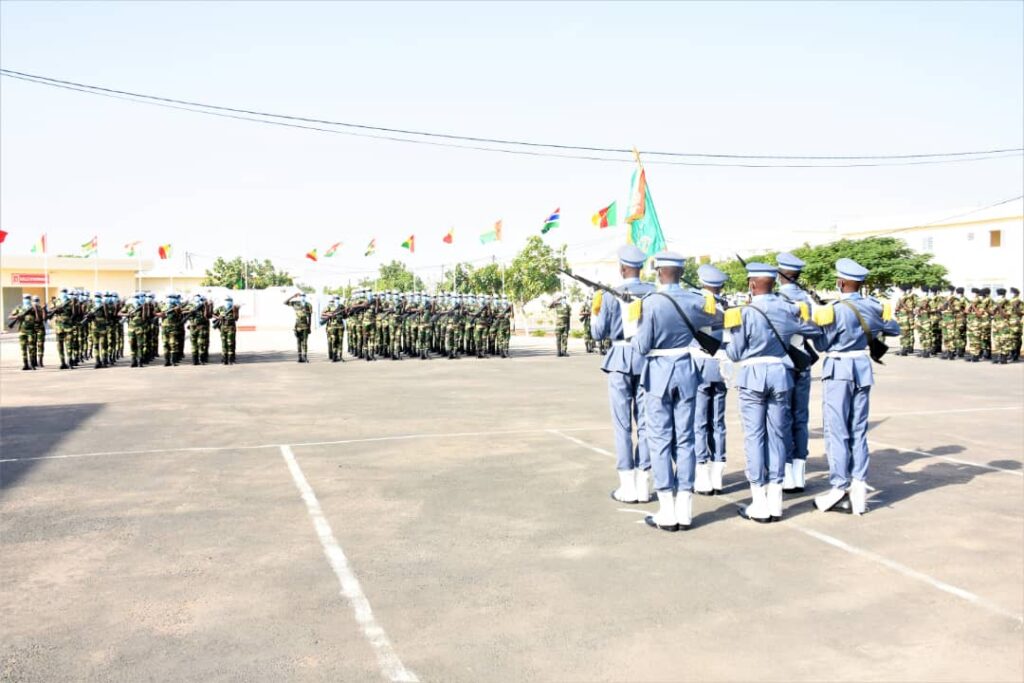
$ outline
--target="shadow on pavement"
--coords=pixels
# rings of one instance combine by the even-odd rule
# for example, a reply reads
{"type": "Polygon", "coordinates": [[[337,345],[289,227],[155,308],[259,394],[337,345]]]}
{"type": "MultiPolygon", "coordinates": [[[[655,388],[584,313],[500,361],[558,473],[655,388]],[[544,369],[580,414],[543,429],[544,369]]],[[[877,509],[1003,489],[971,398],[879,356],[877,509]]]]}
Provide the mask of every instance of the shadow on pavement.
{"type": "MultiPolygon", "coordinates": [[[[12,407],[3,409],[0,419],[0,452],[4,459],[36,458],[52,454],[56,446],[68,435],[74,432],[103,408],[101,403],[73,404],[12,407]]],[[[0,462],[0,494],[12,487],[41,460],[26,460],[22,462],[0,462]]]]}

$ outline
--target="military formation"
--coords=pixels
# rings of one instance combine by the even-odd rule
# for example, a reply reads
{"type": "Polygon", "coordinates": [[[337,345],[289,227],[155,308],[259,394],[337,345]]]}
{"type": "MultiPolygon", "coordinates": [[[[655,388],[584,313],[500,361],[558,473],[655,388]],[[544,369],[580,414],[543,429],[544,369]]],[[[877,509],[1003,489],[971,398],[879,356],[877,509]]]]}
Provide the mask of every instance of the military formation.
{"type": "Polygon", "coordinates": [[[963,359],[969,362],[989,361],[995,364],[1015,363],[1020,357],[1024,306],[1018,288],[972,288],[968,294],[963,287],[945,289],[930,287],[913,288],[903,284],[895,309],[896,318],[904,332],[901,336],[898,354],[904,356],[917,354],[922,358],[934,357],[948,360],[963,359]]]}
{"type": "MultiPolygon", "coordinates": [[[[404,358],[428,359],[435,356],[454,359],[464,356],[507,358],[514,316],[512,303],[505,297],[498,295],[445,293],[432,295],[424,292],[371,291],[358,289],[347,302],[338,296],[333,297],[321,313],[320,319],[326,330],[329,359],[333,362],[343,361],[343,344],[347,338],[346,350],[351,356],[368,361],[383,359],[400,360],[404,358]]],[[[298,336],[303,323],[297,318],[295,330],[298,336]]]]}
{"type": "Polygon", "coordinates": [[[658,512],[645,518],[648,527],[671,532],[689,528],[693,522],[693,494],[721,494],[726,466],[725,397],[730,388],[737,389],[751,501],[737,512],[745,519],[763,524],[782,520],[784,494],[804,492],[811,367],[822,358],[824,432],[830,489],[813,499],[814,510],[866,514],[869,454],[867,436],[870,393],[873,383],[872,363],[884,353],[882,338],[901,334],[890,305],[860,293],[869,271],[850,259],[836,261],[837,300],[819,303],[798,281],[805,263],[790,253],[779,254],[778,265],[746,263],[749,299],[737,307],[720,295],[728,276],[709,264],[699,267],[700,287],[681,287],[684,257],[668,250],[655,255],[658,287],[638,279],[645,254],[629,244],[618,251],[622,284],[595,292],[589,317],[592,340],[612,342],[601,368],[607,375],[619,484],[610,497],[620,504],[659,502],[658,512]]]}
{"type": "Polygon", "coordinates": [[[62,289],[49,303],[43,304],[38,297],[24,296],[21,304],[8,315],[8,328],[17,328],[24,370],[29,371],[44,367],[46,327],[48,322],[53,332],[62,371],[92,362],[95,369],[109,368],[126,358],[126,349],[132,368],[148,366],[163,354],[163,366],[175,366],[184,360],[187,339],[193,365],[208,364],[211,327],[221,332],[222,363],[227,365],[235,363],[235,335],[238,311],[229,295],[220,307],[215,308],[212,301],[198,294],[185,301],[181,294],[170,293],[160,302],[152,292],[140,292],[126,299],[111,291],[90,293],[86,291],[62,289]]]}

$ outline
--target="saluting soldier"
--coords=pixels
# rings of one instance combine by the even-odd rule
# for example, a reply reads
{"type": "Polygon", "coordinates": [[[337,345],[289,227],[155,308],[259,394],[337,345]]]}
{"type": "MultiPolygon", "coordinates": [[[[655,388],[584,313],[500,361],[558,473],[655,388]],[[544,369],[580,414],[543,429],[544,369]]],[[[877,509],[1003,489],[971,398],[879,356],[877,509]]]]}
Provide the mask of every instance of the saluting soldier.
{"type": "MultiPolygon", "coordinates": [[[[638,329],[637,315],[630,316],[630,310],[636,312],[638,308],[598,290],[593,296],[591,307],[590,334],[597,340],[610,339],[613,345],[602,362],[602,371],[606,373],[614,438],[619,487],[611,493],[613,499],[625,503],[648,502],[650,498],[650,475],[651,463],[643,414],[644,390],[640,380],[645,358],[630,344],[638,329]],[[637,437],[635,446],[632,439],[634,421],[636,425],[637,437]]],[[[619,270],[622,281],[615,290],[639,299],[654,291],[654,286],[640,281],[639,277],[646,256],[638,247],[626,244],[618,249],[619,270]]]]}
{"type": "Polygon", "coordinates": [[[308,338],[311,326],[312,312],[312,307],[308,302],[304,293],[297,292],[283,302],[295,311],[294,331],[297,343],[298,358],[297,363],[308,363],[308,338]]]}
{"type": "Polygon", "coordinates": [[[39,312],[32,304],[31,295],[23,295],[22,305],[12,310],[8,317],[8,328],[17,326],[19,345],[23,359],[23,370],[34,370],[38,363],[36,341],[35,336],[40,325],[39,312]]]}
{"type": "MultiPolygon", "coordinates": [[[[714,356],[709,356],[695,341],[691,346],[691,356],[701,377],[695,403],[694,429],[696,466],[694,492],[703,495],[714,495],[722,492],[724,472],[726,464],[726,425],[725,418],[727,386],[720,368],[721,361],[727,357],[724,349],[720,349],[714,356]]],[[[715,300],[715,319],[710,334],[721,343],[724,332],[724,307],[719,293],[729,277],[713,265],[705,264],[699,267],[697,275],[704,291],[694,290],[697,294],[709,293],[715,300]]]]}
{"type": "Polygon", "coordinates": [[[221,341],[222,361],[224,365],[234,364],[236,359],[236,339],[237,325],[240,309],[234,305],[233,298],[229,295],[224,299],[224,303],[214,311],[214,321],[213,325],[219,329],[221,341]]]}
{"type": "MultiPolygon", "coordinates": [[[[646,357],[640,378],[644,391],[644,418],[659,509],[655,515],[646,517],[645,522],[651,527],[670,532],[689,528],[692,522],[692,505],[695,464],[693,426],[695,401],[700,377],[689,355],[696,330],[713,326],[715,313],[714,299],[681,288],[679,284],[683,271],[684,257],[672,251],[662,251],[654,256],[660,289],[643,300],[638,329],[632,343],[637,353],[646,357]]],[[[627,311],[627,320],[632,317],[627,311]]]]}
{"type": "Polygon", "coordinates": [[[556,346],[557,356],[568,356],[567,346],[571,321],[571,308],[563,293],[559,293],[554,298],[549,308],[555,309],[555,324],[556,346]]]}
{"type": "Polygon", "coordinates": [[[820,511],[834,510],[848,495],[853,514],[861,515],[867,511],[866,501],[869,454],[867,438],[870,392],[874,382],[868,342],[883,336],[898,336],[902,331],[893,319],[888,305],[859,293],[869,271],[850,258],[841,258],[836,262],[837,286],[840,292],[840,300],[815,311],[815,318],[823,333],[813,342],[825,356],[822,371],[824,437],[829,464],[831,490],[815,498],[814,505],[820,511]]]}
{"type": "Polygon", "coordinates": [[[788,450],[792,441],[792,397],[795,365],[790,356],[790,346],[802,347],[803,338],[815,337],[820,332],[809,321],[809,310],[806,304],[793,304],[773,292],[778,269],[765,263],[747,263],[747,270],[750,304],[727,311],[724,323],[727,331],[727,355],[737,366],[735,385],[739,390],[739,404],[745,439],[746,475],[751,491],[751,503],[737,512],[743,517],[761,523],[781,520],[784,476],[788,450]]]}

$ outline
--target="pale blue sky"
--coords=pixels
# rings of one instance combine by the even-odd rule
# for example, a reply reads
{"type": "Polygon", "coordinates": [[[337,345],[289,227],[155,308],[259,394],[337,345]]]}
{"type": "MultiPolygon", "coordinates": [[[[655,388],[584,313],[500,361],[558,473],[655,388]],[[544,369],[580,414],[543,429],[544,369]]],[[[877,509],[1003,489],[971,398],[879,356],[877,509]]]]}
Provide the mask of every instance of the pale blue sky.
{"type": "MultiPolygon", "coordinates": [[[[570,144],[744,154],[894,154],[1019,147],[1024,140],[1023,3],[664,3],[470,4],[5,2],[0,5],[0,60],[4,68],[133,91],[233,106],[395,127],[570,144]]],[[[275,128],[62,91],[0,78],[0,224],[10,233],[4,251],[23,253],[42,230],[48,232],[52,252],[70,251],[98,232],[105,255],[118,255],[127,240],[144,239],[149,249],[169,240],[181,252],[270,255],[295,268],[308,248],[346,242],[333,268],[366,269],[377,263],[361,257],[368,239],[376,235],[382,259],[405,256],[398,243],[414,231],[420,265],[489,255],[476,236],[503,217],[511,252],[558,206],[564,222],[548,241],[578,243],[596,238],[589,215],[613,199],[626,200],[631,165],[472,152],[275,128]],[[439,242],[450,225],[457,229],[454,249],[439,242]]],[[[648,175],[663,227],[676,246],[690,253],[771,241],[785,248],[838,221],[859,217],[961,209],[1020,194],[1024,177],[1018,158],[947,165],[851,169],[755,169],[648,166],[648,175]]]]}

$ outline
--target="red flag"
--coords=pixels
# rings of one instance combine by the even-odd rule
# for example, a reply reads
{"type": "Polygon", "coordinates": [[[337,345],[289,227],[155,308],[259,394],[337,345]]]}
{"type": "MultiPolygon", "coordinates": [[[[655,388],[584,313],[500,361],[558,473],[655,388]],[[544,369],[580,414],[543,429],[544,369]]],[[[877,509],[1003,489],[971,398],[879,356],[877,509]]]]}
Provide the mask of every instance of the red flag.
{"type": "Polygon", "coordinates": [[[1,245],[4,241],[8,233],[4,230],[0,230],[0,243],[1,245]]]}

